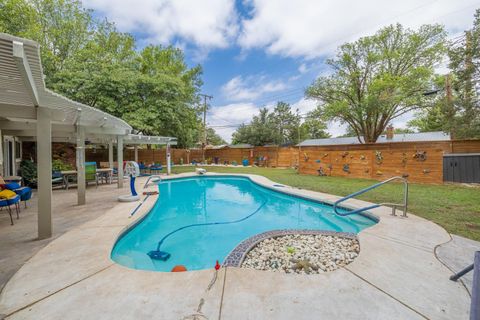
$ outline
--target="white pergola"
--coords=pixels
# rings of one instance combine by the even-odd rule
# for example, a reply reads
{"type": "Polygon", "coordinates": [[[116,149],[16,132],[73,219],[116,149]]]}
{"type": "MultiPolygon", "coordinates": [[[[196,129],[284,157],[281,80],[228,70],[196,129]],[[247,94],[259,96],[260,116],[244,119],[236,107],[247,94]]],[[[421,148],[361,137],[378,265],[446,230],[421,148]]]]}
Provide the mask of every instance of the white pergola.
{"type": "MultiPolygon", "coordinates": [[[[124,121],[100,110],[71,100],[55,93],[45,87],[38,43],[6,34],[0,33],[0,129],[2,135],[11,135],[24,140],[35,140],[37,144],[38,190],[38,238],[49,238],[52,234],[52,189],[51,185],[52,173],[52,142],[76,142],[76,156],[78,176],[78,183],[77,192],[79,205],[85,204],[86,200],[85,191],[85,140],[109,144],[109,163],[113,167],[113,145],[117,143],[117,159],[118,165],[123,163],[123,144],[146,144],[150,143],[171,145],[176,143],[176,139],[169,137],[153,137],[131,134],[133,128],[124,121]]],[[[119,165],[118,175],[118,188],[123,187],[123,171],[119,165]]]]}
{"type": "MultiPolygon", "coordinates": [[[[124,143],[127,145],[134,145],[134,161],[138,163],[138,145],[153,145],[151,144],[160,145],[167,145],[166,156],[167,170],[167,174],[171,174],[170,155],[170,146],[177,145],[177,138],[172,137],[158,136],[147,136],[140,134],[130,134],[124,138],[124,143]]],[[[109,154],[111,152],[109,149],[109,154]]]]}

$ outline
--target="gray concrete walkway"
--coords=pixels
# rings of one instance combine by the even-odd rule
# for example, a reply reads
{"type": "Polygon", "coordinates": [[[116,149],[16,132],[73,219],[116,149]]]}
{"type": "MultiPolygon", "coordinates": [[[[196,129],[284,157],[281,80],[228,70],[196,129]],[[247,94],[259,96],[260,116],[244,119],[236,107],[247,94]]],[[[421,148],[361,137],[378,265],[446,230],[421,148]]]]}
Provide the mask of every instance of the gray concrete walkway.
{"type": "MultiPolygon", "coordinates": [[[[452,240],[449,242],[441,245],[436,248],[436,254],[439,260],[443,262],[449,269],[456,273],[473,263],[474,255],[475,251],[480,251],[480,242],[469,239],[456,235],[452,235],[452,240]]],[[[471,294],[471,291],[473,280],[473,271],[465,275],[460,279],[465,285],[471,294]]]]}
{"type": "Polygon", "coordinates": [[[0,211],[0,291],[13,274],[30,258],[49,243],[66,232],[88,221],[96,218],[117,204],[116,195],[124,193],[126,189],[122,190],[117,189],[117,184],[107,185],[91,186],[87,187],[87,204],[83,206],[76,206],[77,200],[76,189],[64,190],[53,190],[53,228],[54,234],[51,239],[37,240],[37,199],[35,191],[26,209],[22,206],[19,220],[15,219],[13,227],[10,224],[10,220],[6,210],[0,211]]]}
{"type": "MultiPolygon", "coordinates": [[[[199,309],[206,319],[445,319],[468,319],[470,297],[464,286],[447,279],[453,273],[435,257],[436,246],[450,241],[450,235],[443,229],[430,221],[411,215],[407,218],[392,217],[390,208],[381,207],[371,211],[381,219],[379,223],[361,232],[359,238],[361,249],[360,254],[354,262],[335,271],[316,275],[296,275],[235,268],[222,268],[211,290],[206,290],[213,276],[213,270],[173,273],[133,270],[114,263],[110,258],[111,249],[120,234],[149,211],[157,199],[152,196],[143,205],[133,218],[129,216],[138,203],[121,203],[97,218],[71,230],[50,243],[25,263],[6,285],[0,297],[0,313],[11,319],[186,319],[199,309]]],[[[329,202],[336,200],[336,196],[286,187],[282,191],[329,202]]],[[[263,177],[248,175],[258,184],[273,188],[273,182],[263,177]]],[[[352,200],[346,204],[353,208],[366,205],[364,201],[352,200]]]]}

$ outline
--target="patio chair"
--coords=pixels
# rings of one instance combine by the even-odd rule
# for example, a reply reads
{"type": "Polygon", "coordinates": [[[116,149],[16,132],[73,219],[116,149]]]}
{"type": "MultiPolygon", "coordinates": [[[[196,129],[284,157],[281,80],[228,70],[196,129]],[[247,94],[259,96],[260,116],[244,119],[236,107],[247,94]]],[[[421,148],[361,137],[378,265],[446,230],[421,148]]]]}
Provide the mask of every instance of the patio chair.
{"type": "Polygon", "coordinates": [[[98,186],[98,176],[97,171],[96,173],[97,167],[96,162],[85,162],[85,179],[87,186],[89,182],[95,182],[96,186],[97,188],[98,186]]]}
{"type": "Polygon", "coordinates": [[[155,174],[159,174],[157,173],[163,170],[163,166],[160,164],[154,164],[150,166],[149,169],[151,173],[153,172],[155,174]]]}
{"type": "Polygon", "coordinates": [[[63,174],[59,171],[53,171],[52,174],[52,187],[57,186],[61,186],[63,190],[64,189],[66,188],[65,181],[63,174]]]}
{"type": "Polygon", "coordinates": [[[7,207],[11,222],[11,225],[14,225],[13,220],[12,214],[11,205],[15,205],[15,207],[17,215],[17,219],[19,219],[19,215],[20,207],[19,205],[20,197],[19,195],[10,190],[2,190],[4,191],[0,191],[0,210],[4,208],[2,207],[7,207]]]}
{"type": "Polygon", "coordinates": [[[27,201],[31,199],[32,193],[32,189],[29,187],[22,187],[17,183],[14,182],[10,183],[4,184],[4,188],[10,190],[14,192],[18,195],[20,196],[20,201],[24,201],[25,208],[27,208],[27,201]]]}

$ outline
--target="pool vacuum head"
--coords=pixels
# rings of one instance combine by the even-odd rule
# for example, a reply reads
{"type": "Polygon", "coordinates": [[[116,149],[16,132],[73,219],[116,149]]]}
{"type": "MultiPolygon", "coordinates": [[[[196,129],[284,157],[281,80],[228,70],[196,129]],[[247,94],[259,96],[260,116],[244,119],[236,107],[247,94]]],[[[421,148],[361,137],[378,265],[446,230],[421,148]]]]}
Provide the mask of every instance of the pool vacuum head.
{"type": "Polygon", "coordinates": [[[160,260],[165,261],[169,259],[171,255],[169,255],[171,254],[166,252],[156,250],[148,252],[149,257],[152,259],[156,260],[160,260]]]}

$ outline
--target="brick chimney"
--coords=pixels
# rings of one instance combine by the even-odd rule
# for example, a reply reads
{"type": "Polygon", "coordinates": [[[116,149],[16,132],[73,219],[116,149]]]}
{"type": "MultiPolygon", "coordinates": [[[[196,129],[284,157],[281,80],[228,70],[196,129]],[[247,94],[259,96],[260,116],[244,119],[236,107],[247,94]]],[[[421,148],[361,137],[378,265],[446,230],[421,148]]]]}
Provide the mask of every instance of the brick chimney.
{"type": "Polygon", "coordinates": [[[388,140],[392,140],[394,136],[394,128],[392,124],[390,124],[386,129],[386,139],[388,140]]]}

